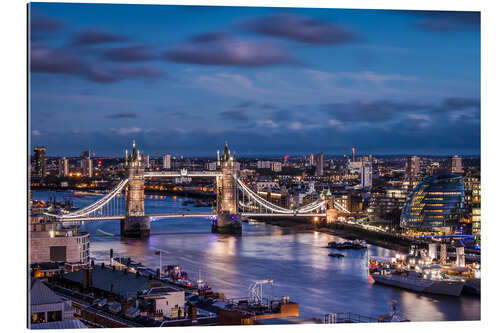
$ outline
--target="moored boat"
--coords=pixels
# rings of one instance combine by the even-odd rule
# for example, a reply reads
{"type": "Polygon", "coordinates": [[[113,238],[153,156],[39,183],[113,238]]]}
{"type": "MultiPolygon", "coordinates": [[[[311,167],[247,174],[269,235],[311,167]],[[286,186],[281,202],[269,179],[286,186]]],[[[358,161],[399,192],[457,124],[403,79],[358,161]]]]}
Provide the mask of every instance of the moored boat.
{"type": "Polygon", "coordinates": [[[399,271],[391,269],[383,269],[373,273],[372,278],[378,283],[397,287],[418,292],[437,294],[452,296],[459,296],[461,293],[465,284],[465,279],[448,276],[438,271],[420,272],[412,271],[399,271]]]}

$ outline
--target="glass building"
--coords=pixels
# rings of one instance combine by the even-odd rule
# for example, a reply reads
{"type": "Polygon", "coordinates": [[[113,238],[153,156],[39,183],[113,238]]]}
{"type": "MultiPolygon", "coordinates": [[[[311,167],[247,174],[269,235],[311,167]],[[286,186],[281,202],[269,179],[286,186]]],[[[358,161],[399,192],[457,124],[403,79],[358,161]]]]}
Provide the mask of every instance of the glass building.
{"type": "Polygon", "coordinates": [[[464,184],[460,175],[452,174],[431,175],[422,181],[411,191],[406,200],[402,211],[400,224],[402,228],[417,229],[424,231],[438,231],[444,228],[451,228],[451,230],[459,226],[464,207],[464,184]]]}

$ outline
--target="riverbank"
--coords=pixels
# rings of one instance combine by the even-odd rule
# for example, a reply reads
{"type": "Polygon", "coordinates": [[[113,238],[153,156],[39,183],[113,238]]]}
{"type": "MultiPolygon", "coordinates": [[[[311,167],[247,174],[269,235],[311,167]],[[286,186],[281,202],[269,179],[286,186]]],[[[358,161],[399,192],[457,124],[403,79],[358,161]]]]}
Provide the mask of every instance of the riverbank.
{"type": "Polygon", "coordinates": [[[316,231],[350,240],[361,239],[365,240],[367,243],[396,251],[407,252],[411,243],[404,239],[396,239],[393,237],[372,231],[356,227],[342,223],[325,224],[321,223],[316,224],[310,221],[310,218],[298,218],[296,217],[292,219],[274,218],[256,219],[262,222],[298,232],[307,232],[316,231]]]}

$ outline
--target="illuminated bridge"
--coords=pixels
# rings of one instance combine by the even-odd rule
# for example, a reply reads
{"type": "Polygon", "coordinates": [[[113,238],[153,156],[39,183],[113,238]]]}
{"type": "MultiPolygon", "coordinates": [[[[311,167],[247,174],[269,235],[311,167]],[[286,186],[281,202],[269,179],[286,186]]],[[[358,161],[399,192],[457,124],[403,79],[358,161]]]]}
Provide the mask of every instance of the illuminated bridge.
{"type": "Polygon", "coordinates": [[[109,193],[90,205],[69,213],[57,215],[58,214],[44,213],[50,220],[63,223],[78,223],[82,221],[97,221],[120,220],[121,226],[121,232],[122,236],[139,237],[149,235],[151,220],[167,218],[198,217],[208,217],[212,223],[212,231],[222,233],[241,233],[241,217],[325,217],[329,220],[335,220],[338,212],[350,214],[348,210],[327,196],[321,196],[318,200],[294,209],[284,208],[266,200],[257,194],[242,180],[238,178],[238,173],[235,167],[236,160],[226,144],[222,158],[217,153],[217,171],[189,171],[185,169],[178,171],[145,172],[143,167],[141,153],[136,149],[134,141],[130,157],[126,151],[126,162],[127,177],[117,184],[109,193]],[[217,203],[216,208],[209,212],[194,212],[162,213],[146,214],[144,207],[144,184],[146,179],[169,177],[210,177],[215,178],[216,185],[217,203]]]}

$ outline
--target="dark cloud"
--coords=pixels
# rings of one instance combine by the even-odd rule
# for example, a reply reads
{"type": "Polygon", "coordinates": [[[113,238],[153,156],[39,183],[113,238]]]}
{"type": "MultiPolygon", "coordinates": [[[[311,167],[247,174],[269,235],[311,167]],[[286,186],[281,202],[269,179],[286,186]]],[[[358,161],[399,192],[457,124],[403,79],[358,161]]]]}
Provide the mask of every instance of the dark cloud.
{"type": "Polygon", "coordinates": [[[129,113],[123,112],[125,113],[118,113],[107,115],[106,118],[111,119],[125,119],[138,118],[138,114],[134,113],[129,113]]]}
{"type": "Polygon", "coordinates": [[[30,20],[31,33],[50,32],[56,31],[61,29],[63,26],[62,21],[61,21],[57,19],[46,17],[35,17],[30,20]]]}
{"type": "Polygon", "coordinates": [[[51,48],[37,43],[32,43],[30,50],[30,64],[31,72],[44,73],[74,74],[75,74],[81,71],[83,66],[83,62],[79,57],[72,53],[62,49],[51,48]]]}
{"type": "Polygon", "coordinates": [[[458,111],[467,109],[471,109],[480,110],[480,99],[474,98],[463,98],[456,97],[452,98],[448,98],[443,101],[442,105],[435,109],[436,111],[443,112],[458,111]]]}
{"type": "Polygon", "coordinates": [[[330,103],[322,105],[322,109],[339,121],[344,122],[384,122],[392,119],[397,115],[403,112],[412,111],[419,111],[430,107],[426,105],[408,102],[399,102],[387,100],[378,100],[376,101],[356,101],[348,103],[330,103]]]}
{"type": "Polygon", "coordinates": [[[127,79],[156,79],[164,76],[164,72],[154,67],[146,66],[124,66],[117,66],[109,68],[101,67],[91,67],[86,70],[85,74],[90,80],[101,83],[112,83],[120,81],[127,79]]]}
{"type": "Polygon", "coordinates": [[[424,19],[416,24],[419,28],[430,31],[439,32],[445,32],[468,28],[472,28],[479,29],[480,25],[480,12],[454,11],[403,11],[406,13],[424,18],[424,19]]]}
{"type": "Polygon", "coordinates": [[[254,103],[249,101],[245,101],[247,102],[238,103],[240,104],[235,105],[235,108],[247,108],[253,105],[254,105],[254,103]]]}
{"type": "Polygon", "coordinates": [[[156,79],[164,76],[164,72],[152,66],[134,66],[124,65],[111,67],[92,63],[92,64],[87,63],[74,53],[63,49],[52,48],[36,43],[32,43],[30,51],[30,67],[32,73],[68,74],[73,75],[96,82],[103,83],[112,83],[127,79],[156,79]]]}
{"type": "Polygon", "coordinates": [[[355,33],[343,27],[326,22],[301,16],[288,14],[277,14],[271,16],[253,19],[246,22],[243,25],[246,29],[259,34],[284,38],[310,44],[322,44],[329,45],[340,44],[353,41],[357,38],[355,33]]]}
{"type": "Polygon", "coordinates": [[[262,104],[260,107],[263,109],[271,110],[272,109],[276,109],[277,107],[275,105],[269,104],[262,104]]]}
{"type": "Polygon", "coordinates": [[[183,63],[190,63],[204,65],[224,65],[248,67],[279,65],[297,63],[290,55],[273,43],[268,42],[250,41],[245,41],[231,38],[226,34],[218,33],[200,35],[193,37],[187,42],[165,53],[164,58],[169,61],[183,63]]]}
{"type": "Polygon", "coordinates": [[[73,42],[74,45],[91,45],[107,43],[120,42],[129,40],[125,37],[120,35],[107,32],[97,29],[86,29],[88,30],[81,31],[75,38],[73,42]]]}
{"type": "Polygon", "coordinates": [[[249,119],[248,115],[243,111],[241,110],[229,110],[222,112],[218,113],[218,116],[224,119],[224,120],[237,121],[248,121],[249,119]]]}
{"type": "Polygon", "coordinates": [[[155,59],[155,56],[148,46],[142,45],[134,45],[130,46],[109,49],[103,54],[103,58],[107,60],[122,62],[133,62],[146,61],[155,59]]]}

